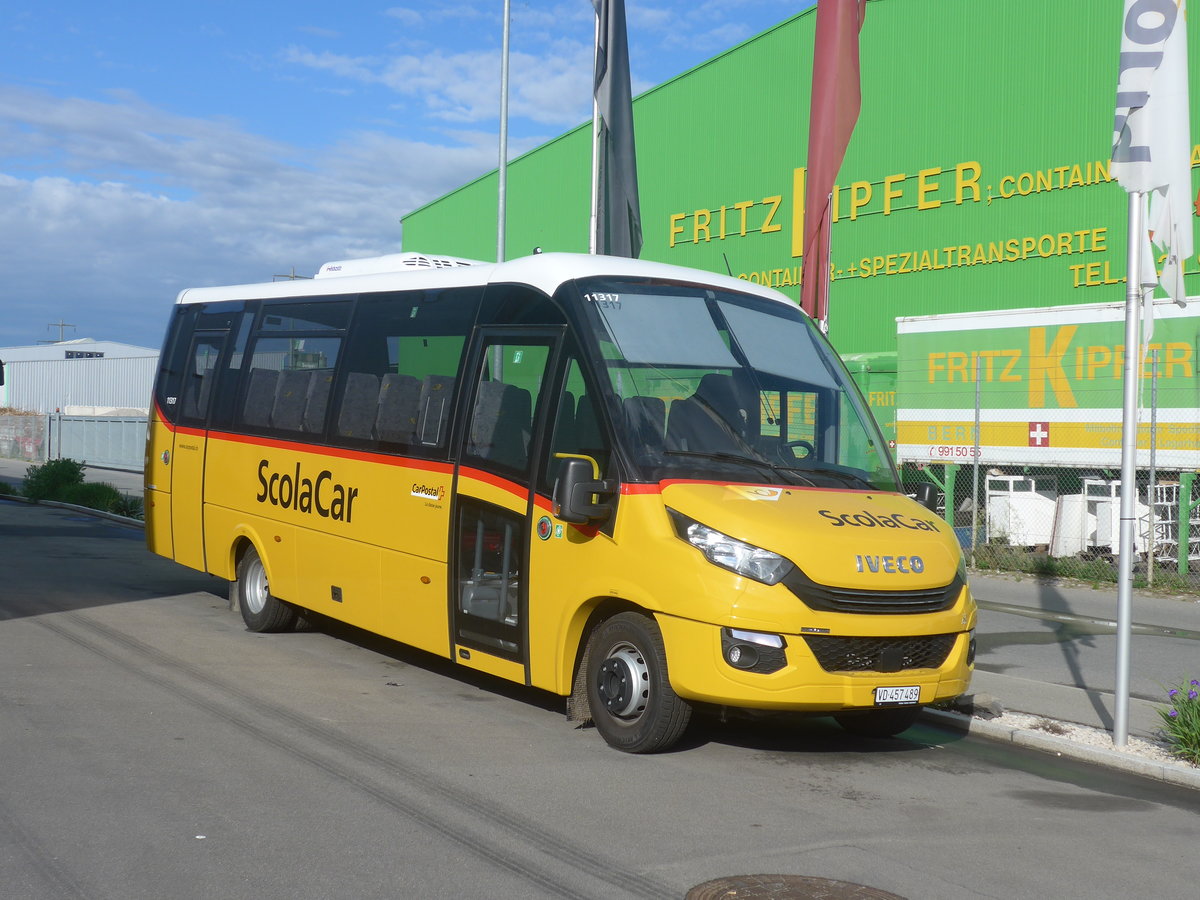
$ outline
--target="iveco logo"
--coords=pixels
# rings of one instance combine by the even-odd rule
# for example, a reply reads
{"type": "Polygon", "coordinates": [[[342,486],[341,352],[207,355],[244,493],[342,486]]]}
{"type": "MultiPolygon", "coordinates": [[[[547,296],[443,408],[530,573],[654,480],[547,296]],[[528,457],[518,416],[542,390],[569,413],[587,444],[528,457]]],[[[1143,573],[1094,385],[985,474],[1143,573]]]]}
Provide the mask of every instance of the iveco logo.
{"type": "Polygon", "coordinates": [[[884,556],[856,555],[856,572],[918,574],[924,572],[924,560],[918,556],[884,556]]]}

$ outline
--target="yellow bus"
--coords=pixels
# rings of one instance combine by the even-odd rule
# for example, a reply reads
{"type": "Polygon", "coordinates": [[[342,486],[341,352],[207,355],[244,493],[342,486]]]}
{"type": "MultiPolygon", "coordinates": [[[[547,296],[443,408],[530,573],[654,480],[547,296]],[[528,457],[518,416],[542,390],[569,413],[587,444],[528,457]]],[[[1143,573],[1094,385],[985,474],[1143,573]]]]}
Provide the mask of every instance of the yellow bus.
{"type": "Polygon", "coordinates": [[[542,254],[498,264],[399,254],[325,265],[312,280],[184,290],[174,306],[157,379],[147,441],[145,502],[148,546],[154,552],[227,580],[249,630],[286,631],[305,611],[331,617],[495,676],[565,696],[571,717],[591,720],[607,743],[634,754],[664,750],[680,738],[696,705],[830,714],[852,733],[890,736],[910,726],[923,706],[965,693],[973,668],[976,611],[958,542],[945,521],[903,493],[892,458],[865,403],[837,356],[810,320],[781,294],[742,280],[643,261],[571,254],[542,254]]]}

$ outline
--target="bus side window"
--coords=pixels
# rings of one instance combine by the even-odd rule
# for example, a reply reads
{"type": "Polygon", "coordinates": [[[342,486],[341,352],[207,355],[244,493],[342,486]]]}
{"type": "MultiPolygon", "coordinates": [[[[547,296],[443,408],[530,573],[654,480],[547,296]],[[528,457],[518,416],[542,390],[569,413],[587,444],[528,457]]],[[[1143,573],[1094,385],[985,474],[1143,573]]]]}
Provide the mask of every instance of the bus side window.
{"type": "Polygon", "coordinates": [[[610,450],[594,399],[594,394],[589,394],[578,359],[571,358],[568,362],[563,391],[559,398],[556,415],[538,488],[546,494],[551,493],[562,462],[556,455],[560,453],[586,455],[596,460],[603,476],[608,471],[610,450]]]}
{"type": "Polygon", "coordinates": [[[341,374],[333,389],[332,435],[336,442],[422,456],[444,456],[448,445],[448,428],[462,356],[478,309],[482,287],[383,293],[361,296],[344,355],[341,374]]]}
{"type": "Polygon", "coordinates": [[[484,351],[487,360],[476,388],[474,406],[469,419],[465,455],[469,459],[490,463],[494,467],[515,472],[525,472],[529,469],[533,416],[542,387],[551,347],[545,344],[495,344],[485,344],[484,351]]]}
{"type": "Polygon", "coordinates": [[[178,414],[180,421],[195,424],[203,424],[207,419],[217,361],[224,342],[224,336],[198,336],[193,345],[188,367],[185,373],[182,388],[182,402],[178,414]]]}
{"type": "Polygon", "coordinates": [[[292,300],[264,304],[248,347],[241,346],[245,336],[241,334],[231,359],[231,376],[240,375],[241,389],[233,415],[233,425],[239,429],[288,435],[318,434],[323,430],[329,383],[339,358],[352,306],[349,299],[316,299],[304,301],[292,300]]]}
{"type": "Polygon", "coordinates": [[[180,398],[185,392],[191,361],[191,341],[198,309],[179,305],[171,319],[154,390],[154,401],[162,416],[169,422],[176,421],[184,404],[180,398]]]}

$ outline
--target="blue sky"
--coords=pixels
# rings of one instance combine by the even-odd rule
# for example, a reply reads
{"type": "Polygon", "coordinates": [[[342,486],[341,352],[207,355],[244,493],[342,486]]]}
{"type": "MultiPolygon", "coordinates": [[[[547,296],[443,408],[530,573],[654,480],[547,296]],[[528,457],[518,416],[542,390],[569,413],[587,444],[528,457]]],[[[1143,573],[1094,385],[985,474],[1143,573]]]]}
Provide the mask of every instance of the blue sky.
{"type": "MultiPolygon", "coordinates": [[[[90,337],[158,347],[172,300],[183,287],[268,280],[288,271],[311,275],[325,260],[396,252],[401,244],[400,216],[497,166],[502,0],[429,0],[313,2],[83,0],[11,0],[0,27],[0,348],[58,337],[50,323],[66,321],[66,338],[90,337]]],[[[510,158],[589,118],[593,16],[590,0],[512,0],[510,158]]],[[[810,6],[803,0],[627,0],[632,76],[636,93],[669,79],[810,6]]]]}

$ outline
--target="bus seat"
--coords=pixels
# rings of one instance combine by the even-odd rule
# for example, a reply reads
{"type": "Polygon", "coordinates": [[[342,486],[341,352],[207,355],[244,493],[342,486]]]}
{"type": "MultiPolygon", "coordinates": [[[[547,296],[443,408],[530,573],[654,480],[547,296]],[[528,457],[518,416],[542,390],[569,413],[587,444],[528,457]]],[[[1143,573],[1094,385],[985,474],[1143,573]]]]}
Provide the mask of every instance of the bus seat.
{"type": "Polygon", "coordinates": [[[551,446],[556,451],[573,452],[578,446],[578,438],[575,413],[576,404],[574,395],[569,391],[564,391],[560,399],[555,421],[553,437],[551,446]]]}
{"type": "Polygon", "coordinates": [[[724,422],[704,403],[694,396],[672,402],[667,418],[666,447],[672,450],[721,452],[739,454],[744,451],[728,424],[724,422]]]}
{"type": "Polygon", "coordinates": [[[421,381],[413,376],[396,373],[388,373],[383,376],[379,392],[377,417],[375,424],[376,436],[383,441],[407,445],[412,443],[416,432],[421,388],[421,381]]]}
{"type": "Polygon", "coordinates": [[[655,397],[635,396],[627,398],[623,401],[623,406],[626,423],[636,443],[648,448],[662,450],[665,440],[666,406],[663,399],[655,397]]]}
{"type": "Polygon", "coordinates": [[[270,427],[279,373],[277,369],[253,368],[251,372],[243,405],[242,424],[257,427],[270,427]]]}
{"type": "Polygon", "coordinates": [[[308,399],[312,370],[306,369],[292,369],[280,371],[271,419],[272,427],[289,431],[301,431],[304,413],[308,399]]]}
{"type": "Polygon", "coordinates": [[[576,409],[576,435],[580,452],[590,455],[598,455],[605,446],[598,412],[590,395],[584,394],[579,400],[576,409]]]}
{"type": "Polygon", "coordinates": [[[747,429],[751,422],[758,423],[758,408],[756,403],[745,396],[732,376],[715,373],[708,373],[701,378],[694,395],[703,405],[715,411],[719,417],[731,426],[736,433],[747,437],[747,429]]]}
{"type": "Polygon", "coordinates": [[[472,455],[517,468],[524,468],[527,462],[528,444],[531,428],[531,396],[529,391],[499,382],[481,382],[471,422],[468,451],[472,455]]]}
{"type": "Polygon", "coordinates": [[[377,411],[379,390],[379,377],[371,373],[351,372],[347,377],[339,413],[337,431],[340,436],[362,439],[371,439],[377,411]]]}
{"type": "Polygon", "coordinates": [[[439,446],[445,441],[455,383],[455,378],[447,376],[428,375],[423,379],[420,396],[417,434],[418,442],[427,446],[439,446]]]}
{"type": "Polygon", "coordinates": [[[182,415],[191,418],[205,418],[215,376],[214,368],[208,367],[202,374],[192,373],[185,387],[185,392],[183,400],[182,415]]]}
{"type": "Polygon", "coordinates": [[[308,433],[318,434],[323,431],[328,403],[334,375],[332,369],[313,370],[303,420],[303,430],[308,433]]]}

